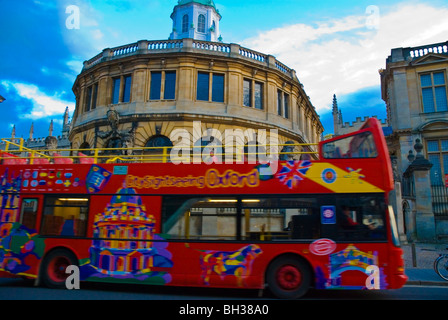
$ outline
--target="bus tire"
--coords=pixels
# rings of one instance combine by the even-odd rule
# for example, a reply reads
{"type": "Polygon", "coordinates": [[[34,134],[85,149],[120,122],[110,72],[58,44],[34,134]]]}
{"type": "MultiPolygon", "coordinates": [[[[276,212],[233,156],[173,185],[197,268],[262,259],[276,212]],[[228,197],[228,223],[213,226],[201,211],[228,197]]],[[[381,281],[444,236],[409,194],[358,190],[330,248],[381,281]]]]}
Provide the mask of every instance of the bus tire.
{"type": "Polygon", "coordinates": [[[46,287],[58,289],[66,288],[66,280],[69,275],[66,272],[67,267],[71,265],[78,265],[78,261],[75,255],[71,251],[64,249],[56,249],[50,252],[44,259],[41,269],[41,274],[42,282],[46,287]]]}
{"type": "Polygon", "coordinates": [[[311,284],[312,274],[307,263],[301,259],[289,256],[279,257],[270,264],[267,270],[266,281],[269,289],[277,298],[284,299],[297,299],[306,294],[309,289],[311,284]]]}

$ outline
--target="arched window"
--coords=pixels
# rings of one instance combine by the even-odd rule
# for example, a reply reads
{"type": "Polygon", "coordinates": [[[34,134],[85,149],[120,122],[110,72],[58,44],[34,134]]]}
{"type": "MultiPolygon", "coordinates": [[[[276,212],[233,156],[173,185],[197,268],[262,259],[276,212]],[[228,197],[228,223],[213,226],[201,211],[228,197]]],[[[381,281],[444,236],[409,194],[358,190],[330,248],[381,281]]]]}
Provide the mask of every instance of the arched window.
{"type": "MultiPolygon", "coordinates": [[[[174,145],[173,144],[169,138],[165,136],[161,135],[156,135],[152,137],[151,137],[146,144],[145,147],[154,148],[158,148],[162,149],[164,147],[171,147],[174,145]]],[[[152,150],[161,151],[158,149],[154,149],[152,150]]]]}
{"type": "Polygon", "coordinates": [[[182,19],[182,33],[184,33],[188,32],[189,28],[189,16],[186,14],[185,14],[182,19]]]}
{"type": "Polygon", "coordinates": [[[155,135],[149,139],[145,145],[146,148],[152,148],[144,150],[144,154],[151,155],[149,160],[153,160],[158,162],[161,160],[164,162],[170,162],[170,157],[171,147],[173,147],[173,143],[168,137],[161,135],[155,135]]]}
{"type": "Polygon", "coordinates": [[[198,32],[206,33],[205,32],[205,16],[202,14],[200,14],[198,18],[198,32]]]}
{"type": "Polygon", "coordinates": [[[90,147],[89,143],[85,142],[83,142],[79,148],[84,155],[90,155],[92,151],[93,150],[87,150],[90,149],[90,147]]]}
{"type": "Polygon", "coordinates": [[[294,152],[294,147],[295,149],[294,142],[292,141],[287,141],[283,147],[280,153],[280,160],[285,160],[289,161],[294,159],[294,155],[291,153],[294,152]]]}

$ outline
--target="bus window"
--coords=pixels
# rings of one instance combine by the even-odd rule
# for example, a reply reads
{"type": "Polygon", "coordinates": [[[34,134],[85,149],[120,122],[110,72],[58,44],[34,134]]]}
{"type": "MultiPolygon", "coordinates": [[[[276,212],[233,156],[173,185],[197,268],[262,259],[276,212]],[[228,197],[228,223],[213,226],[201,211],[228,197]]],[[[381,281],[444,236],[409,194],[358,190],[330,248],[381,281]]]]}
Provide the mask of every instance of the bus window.
{"type": "Polygon", "coordinates": [[[219,197],[165,197],[163,209],[163,223],[162,232],[169,235],[173,239],[210,240],[236,240],[236,234],[237,198],[231,197],[227,197],[223,198],[219,197]]]}
{"type": "Polygon", "coordinates": [[[324,158],[329,159],[356,158],[374,158],[378,156],[377,150],[372,133],[367,131],[351,136],[337,140],[331,141],[323,145],[323,150],[324,158]]]}
{"type": "Polygon", "coordinates": [[[248,197],[242,199],[243,216],[242,231],[243,239],[267,241],[268,240],[277,241],[293,239],[315,239],[319,238],[320,229],[318,222],[317,202],[316,198],[298,197],[262,198],[248,197]]]}
{"type": "Polygon", "coordinates": [[[22,201],[20,219],[20,223],[22,224],[26,227],[30,229],[34,229],[36,224],[36,220],[38,207],[38,199],[36,198],[24,198],[22,201]]]}
{"type": "Polygon", "coordinates": [[[88,197],[70,196],[49,196],[45,199],[43,220],[41,228],[41,235],[62,236],[85,236],[86,232],[86,224],[88,211],[89,201],[88,197]]]}
{"type": "Polygon", "coordinates": [[[337,199],[338,239],[343,240],[352,241],[357,240],[387,240],[386,235],[386,227],[385,220],[386,207],[384,202],[379,197],[373,196],[361,196],[363,197],[349,198],[350,197],[337,199]]]}

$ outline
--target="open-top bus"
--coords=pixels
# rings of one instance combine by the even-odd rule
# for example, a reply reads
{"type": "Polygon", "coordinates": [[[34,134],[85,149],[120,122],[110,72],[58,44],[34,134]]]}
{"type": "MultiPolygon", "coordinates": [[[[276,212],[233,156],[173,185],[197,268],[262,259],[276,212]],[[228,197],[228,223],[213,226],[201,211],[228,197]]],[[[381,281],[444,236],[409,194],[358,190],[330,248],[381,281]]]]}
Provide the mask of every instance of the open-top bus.
{"type": "Polygon", "coordinates": [[[36,279],[36,284],[65,288],[68,265],[79,266],[81,281],[120,282],[156,285],[261,289],[268,287],[278,298],[299,298],[311,287],[322,289],[400,289],[407,280],[393,212],[388,204],[388,195],[393,187],[392,171],[387,149],[379,122],[371,118],[360,131],[320,142],[318,160],[292,160],[279,162],[277,172],[265,173],[270,164],[218,164],[128,163],[100,163],[95,158],[84,161],[32,161],[16,158],[10,153],[3,153],[0,171],[2,204],[0,214],[0,273],[36,279]]]}

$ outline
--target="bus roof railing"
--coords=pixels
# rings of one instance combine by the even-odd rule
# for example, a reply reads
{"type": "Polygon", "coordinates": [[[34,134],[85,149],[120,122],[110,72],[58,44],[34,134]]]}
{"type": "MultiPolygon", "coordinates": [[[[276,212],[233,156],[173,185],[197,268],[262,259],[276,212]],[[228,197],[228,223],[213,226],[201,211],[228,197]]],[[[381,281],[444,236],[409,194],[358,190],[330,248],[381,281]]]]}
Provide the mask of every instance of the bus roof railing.
{"type": "Polygon", "coordinates": [[[228,148],[224,145],[212,145],[188,147],[175,146],[153,147],[109,148],[56,149],[33,149],[25,147],[23,138],[9,138],[0,140],[5,144],[5,148],[0,151],[0,159],[3,164],[40,164],[103,163],[149,163],[188,162],[199,157],[203,161],[216,157],[224,162],[228,159],[232,159],[239,162],[245,162],[245,160],[264,159],[268,156],[276,155],[280,160],[289,159],[299,160],[297,158],[318,159],[318,143],[306,144],[285,144],[265,145],[261,144],[257,145],[241,145],[233,146],[228,148]],[[180,151],[176,154],[170,154],[173,147],[180,151]],[[283,147],[288,147],[287,151],[281,151],[283,147]],[[226,152],[231,149],[233,152],[226,152]],[[181,156],[186,153],[188,156],[181,156]]]}

